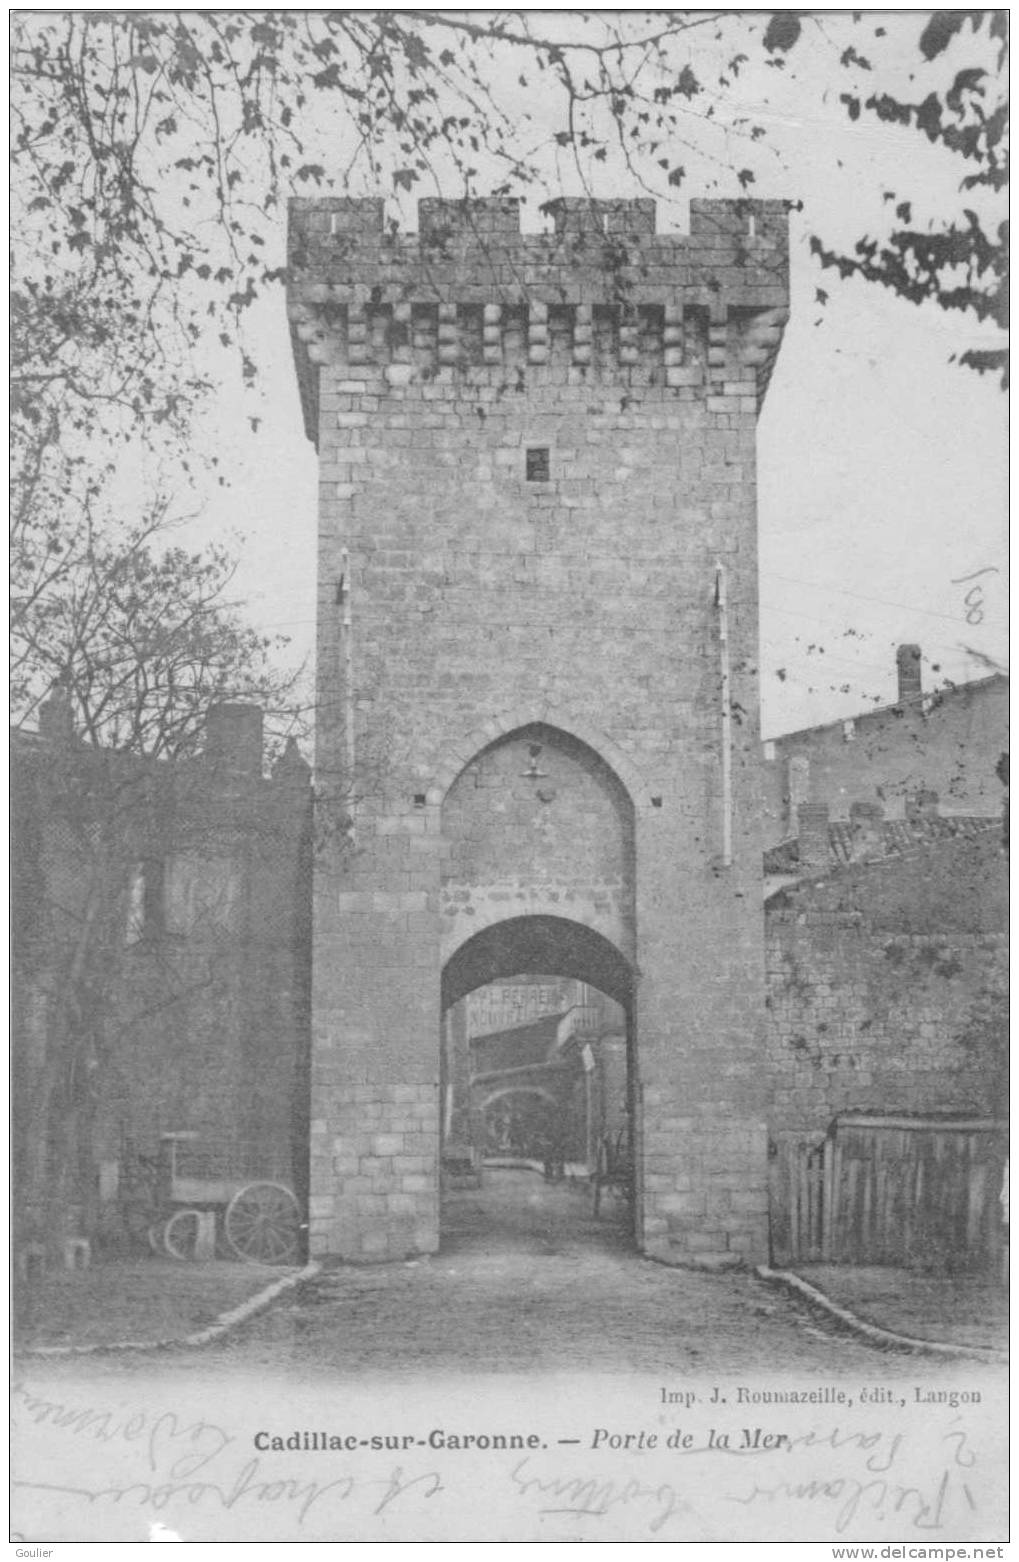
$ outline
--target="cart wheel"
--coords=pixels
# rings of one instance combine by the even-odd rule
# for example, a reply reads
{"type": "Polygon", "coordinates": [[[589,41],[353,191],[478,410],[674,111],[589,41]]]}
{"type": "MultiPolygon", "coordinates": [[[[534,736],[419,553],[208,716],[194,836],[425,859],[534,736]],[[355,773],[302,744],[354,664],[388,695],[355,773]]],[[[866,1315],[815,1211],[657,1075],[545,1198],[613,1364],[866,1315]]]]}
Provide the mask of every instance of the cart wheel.
{"type": "Polygon", "coordinates": [[[171,1257],[178,1260],[190,1260],[194,1258],[197,1238],[199,1230],[199,1211],[192,1209],[181,1209],[168,1218],[162,1230],[163,1249],[171,1257]]]}
{"type": "Polygon", "coordinates": [[[259,1182],[247,1185],[234,1196],[227,1208],[224,1221],[225,1236],[234,1253],[243,1260],[267,1263],[288,1263],[297,1256],[300,1224],[300,1209],[294,1196],[285,1185],[269,1182],[259,1182]]]}

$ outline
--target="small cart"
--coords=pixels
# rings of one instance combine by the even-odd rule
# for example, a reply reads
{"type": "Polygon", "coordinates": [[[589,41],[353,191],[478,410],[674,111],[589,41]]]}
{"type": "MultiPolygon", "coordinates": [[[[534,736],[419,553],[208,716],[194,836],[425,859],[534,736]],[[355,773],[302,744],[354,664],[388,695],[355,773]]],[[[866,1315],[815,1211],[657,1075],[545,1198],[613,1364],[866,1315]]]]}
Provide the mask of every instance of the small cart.
{"type": "Polygon", "coordinates": [[[214,1221],[215,1233],[232,1255],[244,1261],[288,1265],[298,1257],[302,1217],[300,1206],[284,1169],[265,1155],[263,1147],[239,1142],[229,1146],[205,1144],[196,1132],[178,1131],[160,1135],[158,1215],[148,1230],[151,1247],[178,1259],[193,1259],[201,1249],[203,1235],[214,1221]]]}

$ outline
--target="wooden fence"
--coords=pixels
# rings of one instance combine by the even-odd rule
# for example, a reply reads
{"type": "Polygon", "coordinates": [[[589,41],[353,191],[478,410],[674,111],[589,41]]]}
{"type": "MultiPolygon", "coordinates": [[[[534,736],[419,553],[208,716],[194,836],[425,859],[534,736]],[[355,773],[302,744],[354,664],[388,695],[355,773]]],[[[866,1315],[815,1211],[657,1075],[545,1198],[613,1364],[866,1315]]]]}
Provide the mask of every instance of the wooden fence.
{"type": "Polygon", "coordinates": [[[773,1222],[775,1261],[902,1265],[940,1272],[979,1272],[994,1266],[1003,1240],[1001,1198],[1007,1151],[1007,1125],[994,1119],[951,1119],[846,1115],[836,1120],[821,1142],[787,1143],[772,1183],[773,1200],[787,1206],[773,1222]]]}

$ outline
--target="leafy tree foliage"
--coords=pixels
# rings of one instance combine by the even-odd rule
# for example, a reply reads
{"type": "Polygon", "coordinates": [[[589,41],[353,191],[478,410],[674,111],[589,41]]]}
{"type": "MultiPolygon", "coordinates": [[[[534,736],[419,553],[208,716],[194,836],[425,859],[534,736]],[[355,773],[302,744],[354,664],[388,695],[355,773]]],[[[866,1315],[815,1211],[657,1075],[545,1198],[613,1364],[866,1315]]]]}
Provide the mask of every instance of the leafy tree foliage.
{"type": "MultiPolygon", "coordinates": [[[[625,185],[669,201],[692,185],[730,195],[752,192],[775,155],[768,89],[839,97],[850,122],[876,119],[928,144],[961,169],[960,210],[930,213],[909,189],[886,191],[887,232],[863,235],[849,250],[816,234],[812,245],[822,265],[963,314],[979,326],[1004,324],[1006,121],[1002,76],[1005,12],[916,14],[914,57],[904,71],[902,40],[888,53],[883,13],[848,15],[683,12],[469,13],[455,11],[17,12],[12,55],[14,242],[12,307],[14,542],[19,714],[41,695],[44,674],[67,680],[87,732],[152,747],[147,712],[166,696],[256,689],[269,650],[216,608],[213,586],[227,582],[226,557],[160,553],[159,499],[140,527],[109,530],[112,484],[126,453],[173,461],[175,490],[187,477],[192,423],[209,383],[210,345],[237,352],[244,379],[256,377],[256,351],[244,343],[243,320],[254,299],[281,279],[282,204],[292,192],[387,188],[398,204],[416,193],[546,192],[551,184],[593,195],[625,185]],[[136,602],[179,596],[181,617],[150,621],[142,636],[136,602]],[[220,630],[223,666],[214,673],[207,654],[211,629],[220,630]],[[168,657],[158,679],[146,675],[158,644],[168,657]],[[193,638],[184,675],[178,655],[185,623],[193,638]],[[86,671],[85,632],[99,635],[86,671]],[[110,583],[110,618],[96,608],[110,583]],[[140,660],[128,678],[127,645],[140,660]],[[245,655],[262,670],[244,677],[245,655]],[[114,717],[114,686],[126,702],[114,717]]],[[[1002,365],[995,342],[963,356],[978,371],[1002,365]]]]}
{"type": "MultiPolygon", "coordinates": [[[[1004,185],[1006,116],[1001,73],[1006,13],[944,12],[916,16],[916,97],[883,53],[886,32],[880,12],[833,18],[796,13],[466,13],[454,11],[270,12],[19,13],[14,19],[12,96],[16,235],[14,314],[18,416],[39,431],[58,407],[61,433],[174,425],[203,386],[191,351],[209,330],[228,344],[258,291],[281,276],[277,251],[282,204],[289,193],[364,182],[402,192],[503,193],[568,182],[584,193],[611,177],[665,198],[690,179],[733,195],[754,187],[768,143],[767,101],[748,113],[736,83],[750,71],[789,78],[802,62],[803,93],[838,92],[851,120],[870,115],[923,136],[966,165],[962,183],[974,200],[961,216],[918,215],[908,191],[887,193],[899,225],[885,239],[864,237],[851,257],[814,242],[822,262],[873,280],[914,301],[925,297],[983,320],[1002,319],[1003,231],[985,214],[1004,185]]],[[[243,371],[253,376],[254,361],[242,348],[243,371]]],[[[991,361],[976,353],[967,360],[982,369],[991,361]]]]}
{"type": "MultiPolygon", "coordinates": [[[[894,206],[896,225],[883,241],[867,236],[857,242],[852,257],[838,252],[814,235],[811,247],[824,266],[835,266],[842,276],[857,275],[886,287],[913,303],[933,300],[945,309],[962,311],[1005,330],[1008,324],[1007,263],[1008,223],[985,218],[974,206],[966,206],[960,216],[936,221],[924,227],[914,226],[914,202],[888,190],[883,198],[894,206]]],[[[867,113],[885,122],[910,128],[960,161],[966,170],[959,185],[975,202],[980,194],[1002,197],[1008,182],[1008,106],[999,85],[1007,47],[1007,13],[940,11],[928,18],[917,43],[923,60],[931,62],[948,52],[964,33],[983,34],[997,47],[996,72],[989,63],[969,63],[955,70],[946,90],[908,98],[877,90],[840,95],[853,121],[867,113]]],[[[978,371],[999,371],[1006,381],[1008,359],[1004,348],[970,348],[960,360],[978,371]]],[[[857,54],[851,62],[868,72],[871,64],[857,54]]]]}

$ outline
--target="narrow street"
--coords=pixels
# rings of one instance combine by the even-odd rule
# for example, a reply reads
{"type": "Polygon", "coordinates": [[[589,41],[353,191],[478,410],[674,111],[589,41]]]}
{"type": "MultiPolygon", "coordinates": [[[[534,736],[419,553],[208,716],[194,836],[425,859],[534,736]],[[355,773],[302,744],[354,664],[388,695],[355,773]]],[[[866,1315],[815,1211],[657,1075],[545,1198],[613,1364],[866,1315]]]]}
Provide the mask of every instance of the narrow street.
{"type": "Polygon", "coordinates": [[[20,1538],[328,1540],[901,1538],[904,1532],[924,1538],[935,1514],[938,1539],[997,1538],[1004,1532],[1004,1381],[1000,1368],[870,1348],[745,1271],[705,1275],[640,1259],[627,1245],[622,1205],[611,1201],[595,1222],[589,1188],[508,1169],[486,1169],[484,1191],[460,1191],[446,1201],[444,1250],[433,1258],[379,1266],[329,1268],[211,1346],[27,1360],[15,1388],[16,1518],[20,1538]]]}
{"type": "MultiPolygon", "coordinates": [[[[635,1254],[626,1233],[624,1205],[609,1194],[596,1221],[589,1188],[579,1182],[546,1183],[534,1170],[486,1168],[484,1188],[448,1194],[443,1209],[443,1249],[435,1256],[396,1264],[324,1267],[322,1273],[213,1345],[159,1353],[158,1372],[176,1378],[283,1373],[290,1381],[400,1380],[483,1374],[709,1376],[856,1375],[894,1377],[952,1373],[958,1365],[875,1348],[746,1271],[710,1274],[662,1265],[635,1254]]],[[[89,1371],[131,1375],[151,1371],[150,1357],[90,1358],[89,1371]]]]}
{"type": "Polygon", "coordinates": [[[852,1372],[916,1374],[916,1360],[873,1350],[745,1271],[710,1274],[663,1266],[636,1255],[626,1234],[624,1205],[609,1196],[597,1221],[592,1215],[590,1190],[578,1183],[547,1184],[533,1171],[486,1168],[484,1190],[447,1194],[443,1214],[443,1248],[435,1257],[394,1265],[325,1269],[321,1276],[229,1338],[218,1353],[242,1363],[355,1376],[399,1376],[495,1373],[771,1374],[852,1372]]]}

